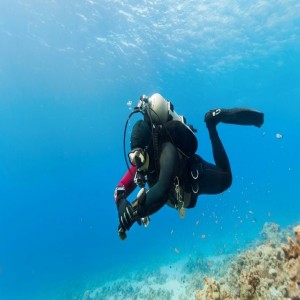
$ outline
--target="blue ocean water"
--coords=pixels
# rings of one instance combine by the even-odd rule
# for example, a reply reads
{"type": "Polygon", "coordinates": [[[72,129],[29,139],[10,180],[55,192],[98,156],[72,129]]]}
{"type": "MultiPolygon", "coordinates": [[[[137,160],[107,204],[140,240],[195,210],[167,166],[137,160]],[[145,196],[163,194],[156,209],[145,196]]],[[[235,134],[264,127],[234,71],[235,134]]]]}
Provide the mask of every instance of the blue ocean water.
{"type": "Polygon", "coordinates": [[[212,1],[151,1],[107,0],[63,1],[13,0],[0,3],[0,286],[0,299],[80,299],[84,291],[126,274],[129,270],[138,270],[196,254],[207,256],[239,251],[258,236],[265,222],[275,222],[283,226],[291,225],[300,220],[299,183],[300,174],[299,141],[300,54],[300,5],[297,0],[212,1]],[[177,212],[166,207],[153,216],[148,228],[132,227],[126,241],[120,241],[117,234],[117,213],[113,198],[114,187],[126,170],[123,154],[123,131],[130,109],[128,101],[136,102],[143,93],[149,95],[159,92],[174,103],[176,110],[198,129],[199,154],[212,162],[210,143],[203,119],[205,112],[211,108],[245,106],[265,112],[265,124],[261,128],[221,125],[217,128],[230,158],[234,180],[230,189],[221,195],[199,197],[196,208],[188,211],[185,219],[180,219],[177,212]]]}

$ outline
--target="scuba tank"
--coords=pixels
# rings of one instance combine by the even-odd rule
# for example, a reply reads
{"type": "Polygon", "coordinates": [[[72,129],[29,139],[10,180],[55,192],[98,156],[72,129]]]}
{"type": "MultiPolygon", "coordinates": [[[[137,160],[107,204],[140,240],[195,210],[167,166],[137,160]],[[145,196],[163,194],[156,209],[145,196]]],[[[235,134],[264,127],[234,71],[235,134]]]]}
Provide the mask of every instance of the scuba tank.
{"type": "Polygon", "coordinates": [[[196,130],[191,125],[187,125],[185,117],[177,114],[172,103],[163,98],[160,94],[156,93],[149,98],[144,95],[141,97],[136,109],[140,110],[147,114],[147,116],[152,124],[152,125],[156,126],[160,126],[166,133],[166,137],[184,154],[188,157],[192,155],[196,152],[198,146],[198,142],[195,134],[196,130]]]}
{"type": "Polygon", "coordinates": [[[164,124],[168,121],[173,120],[179,121],[185,124],[185,119],[183,116],[179,115],[175,112],[173,104],[165,99],[160,95],[160,94],[156,93],[149,97],[145,95],[141,96],[141,97],[136,108],[144,112],[146,112],[147,111],[150,118],[154,124],[164,124]]]}

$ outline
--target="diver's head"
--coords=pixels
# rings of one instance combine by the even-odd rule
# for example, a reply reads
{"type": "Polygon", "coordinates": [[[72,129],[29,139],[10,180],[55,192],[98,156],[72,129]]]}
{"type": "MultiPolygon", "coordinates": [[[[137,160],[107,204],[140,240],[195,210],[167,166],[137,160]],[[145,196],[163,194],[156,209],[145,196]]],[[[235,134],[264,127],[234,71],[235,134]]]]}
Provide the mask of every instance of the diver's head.
{"type": "Polygon", "coordinates": [[[149,113],[150,117],[153,123],[159,124],[163,124],[167,122],[168,121],[169,113],[169,102],[165,99],[158,93],[154,93],[149,99],[149,108],[150,106],[149,113]]]}
{"type": "Polygon", "coordinates": [[[132,131],[130,141],[130,146],[131,150],[128,155],[131,164],[137,167],[138,168],[147,169],[149,165],[149,157],[148,152],[147,150],[150,144],[151,140],[151,131],[149,126],[146,121],[140,120],[135,123],[135,124],[132,131]]]}

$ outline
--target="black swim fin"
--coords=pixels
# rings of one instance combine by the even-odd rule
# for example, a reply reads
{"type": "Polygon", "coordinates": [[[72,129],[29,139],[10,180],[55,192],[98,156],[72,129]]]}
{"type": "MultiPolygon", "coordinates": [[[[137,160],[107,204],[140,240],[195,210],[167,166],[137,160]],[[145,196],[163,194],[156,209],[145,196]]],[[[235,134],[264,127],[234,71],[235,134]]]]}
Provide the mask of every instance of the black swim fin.
{"type": "Polygon", "coordinates": [[[205,114],[205,121],[208,126],[215,126],[220,122],[229,124],[242,125],[253,125],[257,127],[261,127],[264,122],[264,114],[261,112],[246,108],[234,108],[232,109],[217,109],[211,110],[205,114]]]}

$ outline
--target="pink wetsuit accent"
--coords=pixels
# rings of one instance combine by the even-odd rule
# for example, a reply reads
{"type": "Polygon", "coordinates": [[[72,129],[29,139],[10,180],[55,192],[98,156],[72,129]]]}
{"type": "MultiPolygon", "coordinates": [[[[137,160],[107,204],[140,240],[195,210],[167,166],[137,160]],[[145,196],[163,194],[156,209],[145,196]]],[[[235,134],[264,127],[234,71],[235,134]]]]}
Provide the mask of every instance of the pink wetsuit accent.
{"type": "Polygon", "coordinates": [[[117,193],[116,193],[118,188],[124,188],[125,196],[126,198],[137,186],[134,181],[134,177],[136,173],[136,167],[131,165],[130,168],[125,174],[119,182],[116,187],[115,193],[114,195],[115,203],[117,200],[117,193]]]}

